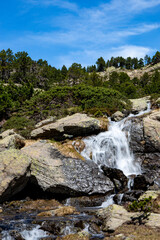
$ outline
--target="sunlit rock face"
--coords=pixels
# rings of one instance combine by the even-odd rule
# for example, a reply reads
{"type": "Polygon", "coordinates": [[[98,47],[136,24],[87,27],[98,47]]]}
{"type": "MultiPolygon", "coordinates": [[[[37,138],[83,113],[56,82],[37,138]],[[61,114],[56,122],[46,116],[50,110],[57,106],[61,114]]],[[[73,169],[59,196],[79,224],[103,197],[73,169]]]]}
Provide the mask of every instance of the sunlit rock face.
{"type": "Polygon", "coordinates": [[[67,195],[72,196],[76,195],[101,193],[101,194],[109,192],[113,190],[113,183],[106,177],[104,175],[99,169],[97,165],[93,162],[89,161],[83,161],[79,159],[69,158],[64,156],[55,148],[50,144],[44,141],[40,141],[30,146],[23,148],[22,151],[26,154],[32,158],[31,171],[31,179],[33,178],[41,188],[44,191],[54,194],[63,194],[67,195]]]}
{"type": "Polygon", "coordinates": [[[34,138],[39,138],[48,139],[53,138],[57,140],[62,140],[66,138],[71,138],[77,136],[85,136],[98,133],[102,131],[106,130],[103,125],[102,121],[89,117],[85,114],[84,114],[77,113],[70,116],[60,119],[53,123],[48,124],[44,126],[37,128],[31,132],[31,137],[34,138]]]}
{"type": "Polygon", "coordinates": [[[6,201],[7,200],[11,198],[25,187],[28,181],[30,176],[30,172],[31,158],[25,154],[20,151],[15,149],[10,149],[12,150],[7,150],[0,153],[0,202],[6,201]]]}

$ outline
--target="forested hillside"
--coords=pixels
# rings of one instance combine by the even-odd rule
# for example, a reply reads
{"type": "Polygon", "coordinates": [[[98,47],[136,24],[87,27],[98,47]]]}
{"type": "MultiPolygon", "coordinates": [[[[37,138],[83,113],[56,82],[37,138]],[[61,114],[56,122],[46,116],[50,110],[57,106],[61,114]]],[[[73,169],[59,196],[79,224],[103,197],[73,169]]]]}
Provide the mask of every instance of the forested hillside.
{"type": "Polygon", "coordinates": [[[48,64],[46,60],[39,59],[38,61],[33,61],[27,52],[18,52],[14,54],[11,49],[0,51],[0,120],[4,128],[15,128],[22,131],[26,136],[35,123],[49,116],[54,116],[58,118],[78,112],[87,112],[96,116],[101,116],[104,114],[110,114],[116,111],[130,108],[130,101],[127,99],[142,97],[151,94],[154,98],[158,98],[160,94],[160,52],[157,51],[152,58],[146,55],[144,59],[116,57],[106,61],[101,57],[97,60],[96,64],[86,68],[77,63],[73,63],[68,69],[63,65],[61,69],[57,69],[48,64]],[[140,75],[131,74],[140,71],[140,75]]]}

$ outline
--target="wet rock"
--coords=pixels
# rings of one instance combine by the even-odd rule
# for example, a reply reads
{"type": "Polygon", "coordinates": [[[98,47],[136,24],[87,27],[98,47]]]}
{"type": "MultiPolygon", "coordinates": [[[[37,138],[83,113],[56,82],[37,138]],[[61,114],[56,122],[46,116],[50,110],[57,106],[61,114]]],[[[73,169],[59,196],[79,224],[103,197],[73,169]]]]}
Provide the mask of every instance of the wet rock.
{"type": "Polygon", "coordinates": [[[62,216],[69,215],[78,214],[78,213],[75,207],[69,206],[65,206],[63,207],[62,207],[53,211],[55,216],[61,217],[62,216]]]}
{"type": "Polygon", "coordinates": [[[44,218],[45,216],[45,218],[49,217],[53,217],[54,215],[54,211],[52,210],[48,211],[42,212],[38,214],[37,213],[37,218],[44,218]]]}
{"type": "Polygon", "coordinates": [[[62,237],[59,237],[55,240],[89,240],[89,234],[85,232],[79,232],[81,233],[71,234],[70,234],[66,236],[62,237]]]}
{"type": "Polygon", "coordinates": [[[55,235],[55,236],[66,235],[70,232],[77,233],[75,232],[79,232],[83,230],[85,226],[82,221],[81,223],[80,220],[76,219],[68,218],[69,219],[59,218],[59,220],[51,221],[43,221],[42,226],[41,224],[41,229],[45,231],[49,232],[55,235]]]}
{"type": "Polygon", "coordinates": [[[11,238],[12,237],[16,240],[25,240],[17,230],[14,230],[10,231],[11,238]]]}
{"type": "Polygon", "coordinates": [[[31,200],[25,201],[27,200],[13,201],[10,202],[6,205],[5,203],[5,207],[13,209],[15,209],[20,212],[26,212],[30,213],[34,211],[36,212],[43,211],[53,210],[57,209],[57,208],[62,206],[58,201],[54,199],[50,200],[45,200],[39,199],[37,200],[31,200]]]}
{"type": "Polygon", "coordinates": [[[146,176],[142,175],[137,175],[134,179],[133,189],[136,190],[144,190],[144,191],[148,189],[148,187],[154,184],[153,180],[152,179],[148,179],[146,176]]]}
{"type": "Polygon", "coordinates": [[[102,228],[103,231],[107,231],[111,232],[115,231],[115,229],[122,225],[124,223],[130,220],[130,218],[135,214],[133,213],[127,212],[127,211],[124,207],[114,204],[106,208],[98,210],[96,213],[96,216],[101,219],[103,223],[102,228]]]}
{"type": "Polygon", "coordinates": [[[117,122],[118,121],[122,120],[125,116],[122,112],[118,111],[116,111],[111,117],[112,120],[117,122]]]}
{"type": "Polygon", "coordinates": [[[98,133],[105,130],[101,125],[101,123],[99,120],[89,117],[85,114],[76,113],[76,114],[69,116],[66,117],[56,121],[55,123],[48,124],[40,128],[34,129],[31,133],[31,137],[34,138],[44,138],[48,139],[53,138],[57,140],[62,140],[66,138],[65,135],[72,135],[72,137],[79,136],[84,136],[98,133]]]}
{"type": "Polygon", "coordinates": [[[98,166],[94,162],[88,161],[84,161],[77,159],[64,157],[59,151],[50,144],[45,142],[38,142],[28,147],[24,147],[21,151],[33,158],[32,159],[31,172],[31,176],[35,182],[39,186],[45,191],[54,194],[52,195],[59,194],[70,196],[92,194],[104,194],[113,190],[113,183],[105,176],[99,171],[98,166]]]}
{"type": "Polygon", "coordinates": [[[81,153],[84,149],[85,148],[85,144],[83,140],[76,140],[73,144],[73,145],[77,151],[81,153]]]}
{"type": "Polygon", "coordinates": [[[19,150],[12,149],[14,150],[8,150],[1,152],[0,153],[0,202],[6,201],[22,190],[26,185],[28,181],[30,176],[30,172],[29,170],[31,162],[31,158],[19,150]]]}
{"type": "Polygon", "coordinates": [[[106,166],[103,166],[101,167],[105,175],[114,183],[115,187],[116,190],[119,191],[127,187],[128,180],[127,178],[121,170],[114,168],[110,168],[106,166]]]}
{"type": "Polygon", "coordinates": [[[132,202],[137,200],[144,192],[143,190],[130,190],[132,191],[127,191],[122,195],[118,196],[118,194],[113,197],[115,198],[113,198],[116,204],[119,204],[120,203],[119,200],[120,196],[121,198],[121,202],[123,204],[127,202],[132,202]]]}
{"type": "Polygon", "coordinates": [[[80,197],[72,198],[68,199],[68,204],[76,207],[93,207],[100,206],[104,201],[106,197],[104,196],[84,196],[80,197]]]}

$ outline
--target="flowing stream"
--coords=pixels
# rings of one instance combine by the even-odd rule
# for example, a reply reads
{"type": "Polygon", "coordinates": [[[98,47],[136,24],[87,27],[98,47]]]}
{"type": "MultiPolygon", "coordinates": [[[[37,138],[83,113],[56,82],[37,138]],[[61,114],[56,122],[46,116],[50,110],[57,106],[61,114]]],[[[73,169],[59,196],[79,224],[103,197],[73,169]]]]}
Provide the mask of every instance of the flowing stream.
{"type": "Polygon", "coordinates": [[[101,133],[96,136],[92,136],[85,139],[84,140],[85,144],[85,148],[81,153],[82,156],[87,159],[93,161],[100,167],[103,165],[113,168],[121,169],[126,176],[133,175],[137,175],[141,173],[141,167],[138,162],[137,163],[132,152],[129,147],[130,132],[125,130],[130,128],[131,121],[127,121],[129,118],[139,116],[150,111],[150,103],[148,103],[148,105],[147,110],[143,111],[136,115],[131,114],[126,118],[118,122],[110,121],[109,127],[108,131],[104,132],[101,133]]]}
{"type": "MultiPolygon", "coordinates": [[[[94,161],[101,169],[102,164],[112,168],[116,168],[122,170],[124,174],[128,177],[131,175],[136,175],[141,173],[141,167],[134,157],[132,152],[129,147],[130,131],[129,132],[131,122],[128,118],[139,116],[150,111],[150,104],[149,102],[147,110],[143,111],[136,115],[131,114],[126,118],[118,122],[114,122],[110,120],[110,123],[108,131],[101,133],[96,136],[93,136],[83,139],[85,143],[85,149],[80,154],[86,159],[94,161]]],[[[13,220],[14,224],[18,224],[16,228],[14,225],[13,229],[17,229],[25,240],[37,240],[49,236],[48,233],[40,229],[40,226],[32,226],[29,230],[23,221],[19,229],[19,222],[13,220]]],[[[107,197],[100,207],[101,208],[106,207],[114,203],[113,199],[114,195],[112,195],[107,197]]],[[[2,240],[12,240],[14,239],[10,234],[6,226],[6,230],[2,231],[2,240]]],[[[66,225],[64,235],[74,232],[71,225],[66,225]]],[[[82,214],[77,216],[77,218],[81,218],[83,222],[88,216],[86,215],[82,215],[82,214]]],[[[89,224],[85,222],[84,231],[89,231],[89,224]]],[[[65,204],[66,206],[71,204],[70,199],[68,199],[65,204]]],[[[120,194],[119,199],[120,203],[124,194],[120,194]]],[[[132,184],[132,179],[129,180],[129,185],[132,184]]],[[[97,235],[97,239],[100,239],[101,235],[97,235]]]]}

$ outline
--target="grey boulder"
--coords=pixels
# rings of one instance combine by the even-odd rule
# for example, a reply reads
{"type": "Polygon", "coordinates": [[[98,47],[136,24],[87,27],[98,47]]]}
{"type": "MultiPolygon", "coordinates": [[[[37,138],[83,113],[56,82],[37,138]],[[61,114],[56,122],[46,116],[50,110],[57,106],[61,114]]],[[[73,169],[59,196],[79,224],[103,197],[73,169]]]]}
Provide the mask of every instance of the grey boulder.
{"type": "Polygon", "coordinates": [[[66,138],[71,138],[77,136],[84,136],[98,133],[105,130],[99,120],[89,117],[85,114],[76,113],[76,114],[60,119],[53,123],[51,123],[33,130],[31,133],[31,138],[39,138],[48,139],[53,138],[57,140],[62,140],[66,138]]]}
{"type": "Polygon", "coordinates": [[[31,174],[31,178],[33,178],[41,188],[43,191],[48,192],[54,194],[64,194],[72,196],[84,194],[103,194],[112,191],[114,187],[112,182],[105,176],[99,170],[98,166],[94,163],[90,161],[84,161],[77,159],[64,157],[59,151],[50,144],[44,141],[41,141],[27,147],[24,147],[21,151],[31,157],[32,157],[31,174]]]}

